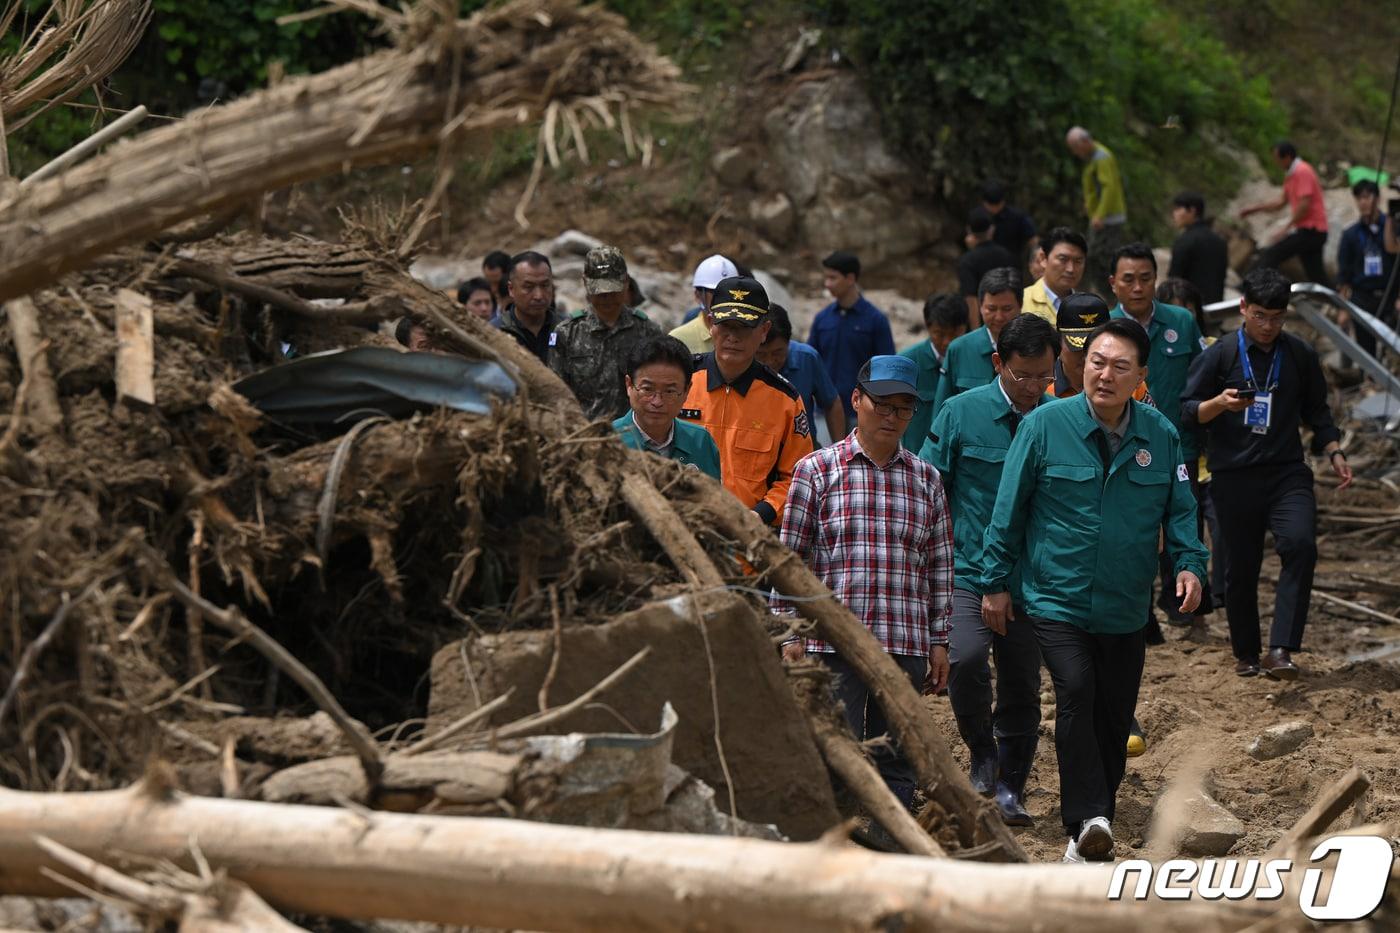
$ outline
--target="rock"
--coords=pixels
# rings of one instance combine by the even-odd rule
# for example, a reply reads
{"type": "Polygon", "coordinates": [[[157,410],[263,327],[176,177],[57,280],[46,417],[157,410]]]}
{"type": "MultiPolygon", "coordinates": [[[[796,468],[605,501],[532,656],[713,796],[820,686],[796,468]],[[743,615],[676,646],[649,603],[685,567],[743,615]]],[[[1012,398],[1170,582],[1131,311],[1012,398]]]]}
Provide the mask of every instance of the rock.
{"type": "Polygon", "coordinates": [[[754,158],[742,147],[729,147],[719,151],[712,158],[710,166],[723,186],[728,187],[736,187],[744,185],[753,175],[756,165],[754,158]]]}
{"type": "Polygon", "coordinates": [[[795,221],[795,214],[791,200],[784,194],[780,192],[757,198],[750,204],[750,217],[763,235],[779,243],[786,243],[792,235],[795,221]]]}
{"type": "Polygon", "coordinates": [[[752,270],[754,278],[762,285],[771,303],[775,303],[781,305],[791,313],[794,307],[794,299],[790,291],[777,280],[770,272],[760,269],[752,270]]]}
{"type": "Polygon", "coordinates": [[[942,231],[931,206],[920,202],[918,181],[911,167],[892,153],[877,130],[880,118],[866,93],[853,75],[843,73],[827,80],[803,82],[764,117],[770,162],[763,175],[787,195],[793,206],[800,238],[818,253],[838,248],[855,251],[868,267],[912,255],[939,238],[942,231]]]}
{"type": "Polygon", "coordinates": [[[593,248],[604,245],[602,241],[589,235],[577,230],[570,229],[565,231],[555,238],[550,245],[549,250],[551,258],[561,255],[570,255],[585,256],[593,248]]]}
{"type": "Polygon", "coordinates": [[[1186,828],[1180,843],[1183,854],[1197,857],[1222,856],[1228,853],[1235,843],[1246,834],[1245,826],[1236,816],[1203,791],[1183,801],[1186,808],[1186,828]]]}
{"type": "Polygon", "coordinates": [[[1295,750],[1315,734],[1312,725],[1304,721],[1292,721],[1269,728],[1253,740],[1247,750],[1250,755],[1259,760],[1269,760],[1283,756],[1295,750]]]}

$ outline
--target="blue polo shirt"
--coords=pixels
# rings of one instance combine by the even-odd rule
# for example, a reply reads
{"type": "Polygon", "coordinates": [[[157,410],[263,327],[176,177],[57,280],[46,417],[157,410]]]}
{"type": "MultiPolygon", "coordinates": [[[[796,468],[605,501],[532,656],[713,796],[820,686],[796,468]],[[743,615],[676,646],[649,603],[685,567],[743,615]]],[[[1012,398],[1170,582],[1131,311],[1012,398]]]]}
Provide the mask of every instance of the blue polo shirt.
{"type": "Polygon", "coordinates": [[[780,372],[798,391],[806,408],[809,421],[825,411],[836,397],[836,389],[817,351],[807,344],[794,340],[790,341],[786,360],[780,372]]]}
{"type": "Polygon", "coordinates": [[[845,408],[848,418],[854,418],[854,410],[850,401],[861,367],[874,356],[896,354],[890,325],[886,315],[862,295],[850,309],[840,309],[835,301],[821,311],[814,320],[808,341],[820,356],[845,408]]]}

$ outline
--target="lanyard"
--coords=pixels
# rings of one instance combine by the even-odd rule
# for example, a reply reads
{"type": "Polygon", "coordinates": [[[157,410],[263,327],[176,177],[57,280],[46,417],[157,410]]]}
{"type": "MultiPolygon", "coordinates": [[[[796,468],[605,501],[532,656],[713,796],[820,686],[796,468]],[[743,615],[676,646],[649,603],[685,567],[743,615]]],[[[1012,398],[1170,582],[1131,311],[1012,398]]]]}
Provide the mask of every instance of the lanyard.
{"type": "MultiPolygon", "coordinates": [[[[1239,354],[1243,378],[1258,391],[1268,393],[1273,391],[1278,387],[1281,367],[1281,359],[1280,348],[1277,340],[1273,352],[1269,373],[1265,386],[1261,389],[1255,379],[1251,363],[1248,356],[1245,336],[1243,326],[1237,333],[1239,354]]],[[[1283,340],[1281,334],[1279,340],[1283,340]]]]}

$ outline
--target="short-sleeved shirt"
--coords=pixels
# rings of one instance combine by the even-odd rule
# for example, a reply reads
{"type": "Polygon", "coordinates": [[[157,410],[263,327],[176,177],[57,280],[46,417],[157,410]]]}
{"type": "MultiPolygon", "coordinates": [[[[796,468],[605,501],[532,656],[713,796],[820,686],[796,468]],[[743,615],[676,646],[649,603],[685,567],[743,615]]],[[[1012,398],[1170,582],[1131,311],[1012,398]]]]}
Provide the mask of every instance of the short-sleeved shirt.
{"type": "Polygon", "coordinates": [[[770,525],[781,518],[795,464],[812,450],[810,422],[796,389],[786,379],[755,360],[745,372],[731,382],[726,382],[712,353],[697,357],[695,374],[680,417],[704,426],[719,447],[723,485],[746,506],[753,509],[770,525]]]}
{"type": "Polygon", "coordinates": [[[573,391],[589,420],[604,418],[611,421],[630,410],[624,379],[625,362],[635,347],[662,333],[659,327],[635,309],[624,309],[613,326],[605,325],[591,309],[576,314],[557,326],[551,340],[549,366],[573,391]]]}
{"type": "Polygon", "coordinates": [[[786,360],[780,372],[799,392],[810,420],[828,408],[836,398],[836,390],[817,352],[810,346],[799,341],[790,341],[786,360]]]}
{"type": "Polygon", "coordinates": [[[1011,253],[994,241],[989,240],[978,244],[960,257],[957,266],[957,272],[962,295],[976,297],[979,292],[979,286],[982,278],[986,273],[995,269],[1007,267],[1015,268],[1018,264],[1011,253]]]}
{"type": "Polygon", "coordinates": [[[813,323],[808,343],[820,354],[849,418],[855,417],[851,399],[860,368],[875,355],[894,355],[895,349],[890,324],[884,313],[862,295],[850,309],[841,309],[836,302],[831,303],[818,314],[813,323]]]}
{"type": "Polygon", "coordinates": [[[1284,193],[1290,209],[1295,209],[1302,197],[1311,196],[1308,212],[1302,220],[1296,225],[1297,229],[1304,229],[1326,232],[1328,228],[1325,203],[1322,189],[1316,173],[1312,166],[1300,158],[1295,158],[1287,171],[1283,183],[1284,193]]]}
{"type": "Polygon", "coordinates": [[[633,412],[629,412],[612,423],[613,428],[627,447],[638,450],[648,450],[675,461],[693,466],[717,480],[723,480],[718,448],[714,440],[705,429],[697,425],[678,419],[673,422],[670,443],[663,448],[658,448],[637,426],[633,412]]]}
{"type": "Polygon", "coordinates": [[[1016,259],[1018,264],[1024,258],[1027,243],[1038,234],[1034,223],[1027,214],[1011,206],[1007,205],[992,217],[994,228],[993,241],[1002,246],[1016,259]]]}

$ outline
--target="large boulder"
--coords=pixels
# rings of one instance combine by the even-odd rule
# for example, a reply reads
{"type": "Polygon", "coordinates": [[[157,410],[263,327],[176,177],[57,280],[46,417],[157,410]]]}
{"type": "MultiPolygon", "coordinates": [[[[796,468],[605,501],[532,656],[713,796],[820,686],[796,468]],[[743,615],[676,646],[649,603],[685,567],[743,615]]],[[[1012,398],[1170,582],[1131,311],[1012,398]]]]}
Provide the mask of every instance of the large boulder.
{"type": "Polygon", "coordinates": [[[844,74],[829,79],[801,83],[765,117],[764,126],[769,145],[768,186],[784,191],[794,207],[798,234],[815,250],[851,249],[869,266],[911,255],[940,236],[940,227],[932,210],[919,202],[917,181],[911,168],[892,153],[879,132],[879,116],[854,75],[844,74]]]}

